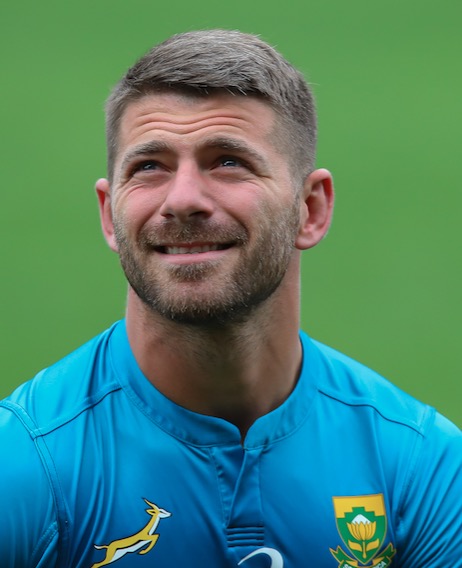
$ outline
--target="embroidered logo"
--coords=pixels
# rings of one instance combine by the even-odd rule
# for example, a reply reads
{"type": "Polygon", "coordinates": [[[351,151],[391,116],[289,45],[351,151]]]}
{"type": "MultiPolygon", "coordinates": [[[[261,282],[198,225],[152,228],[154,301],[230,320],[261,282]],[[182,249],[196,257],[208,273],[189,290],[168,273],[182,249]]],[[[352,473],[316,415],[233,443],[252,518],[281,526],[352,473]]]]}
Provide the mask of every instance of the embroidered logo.
{"type": "Polygon", "coordinates": [[[106,555],[103,560],[92,565],[91,568],[97,568],[108,565],[118,560],[129,553],[137,553],[141,555],[147,554],[155,545],[159,537],[155,532],[158,526],[160,519],[170,517],[171,513],[144,499],[149,508],[145,510],[151,517],[148,523],[138,532],[130,536],[116,540],[107,545],[93,545],[97,549],[106,549],[106,555]]]}
{"type": "Polygon", "coordinates": [[[333,501],[337,527],[339,533],[345,545],[353,557],[349,556],[339,545],[336,550],[330,549],[331,553],[339,563],[339,568],[367,566],[378,568],[384,568],[390,565],[396,550],[391,543],[380,552],[381,547],[387,532],[387,520],[383,494],[376,495],[345,497],[334,497],[333,501]]]}

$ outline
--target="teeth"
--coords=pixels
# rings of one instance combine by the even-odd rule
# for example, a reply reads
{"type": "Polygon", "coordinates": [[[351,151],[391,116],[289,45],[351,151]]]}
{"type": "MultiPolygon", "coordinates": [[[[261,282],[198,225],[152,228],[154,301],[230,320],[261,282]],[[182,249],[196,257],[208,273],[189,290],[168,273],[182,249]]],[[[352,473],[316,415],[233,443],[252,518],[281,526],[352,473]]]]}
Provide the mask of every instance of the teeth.
{"type": "Polygon", "coordinates": [[[168,254],[186,254],[201,253],[218,250],[218,244],[214,244],[212,245],[194,246],[186,247],[166,246],[164,251],[168,254]]]}

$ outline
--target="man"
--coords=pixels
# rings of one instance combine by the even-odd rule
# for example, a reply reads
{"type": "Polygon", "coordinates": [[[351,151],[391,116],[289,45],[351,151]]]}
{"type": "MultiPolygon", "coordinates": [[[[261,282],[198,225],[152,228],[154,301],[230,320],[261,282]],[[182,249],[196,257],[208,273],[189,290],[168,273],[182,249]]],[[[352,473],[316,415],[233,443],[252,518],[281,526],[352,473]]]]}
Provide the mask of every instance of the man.
{"type": "Polygon", "coordinates": [[[218,30],[180,34],[157,46],[132,67],[114,89],[107,104],[108,177],[96,183],[104,235],[111,249],[118,253],[129,284],[126,318],[13,393],[0,407],[1,477],[0,563],[2,567],[165,567],[324,568],[340,566],[388,566],[408,568],[462,566],[462,443],[460,431],[432,409],[410,398],[368,369],[299,332],[300,254],[319,242],[328,231],[333,205],[332,177],[327,170],[314,168],[316,128],[312,95],[301,74],[259,38],[237,32],[218,30]]]}

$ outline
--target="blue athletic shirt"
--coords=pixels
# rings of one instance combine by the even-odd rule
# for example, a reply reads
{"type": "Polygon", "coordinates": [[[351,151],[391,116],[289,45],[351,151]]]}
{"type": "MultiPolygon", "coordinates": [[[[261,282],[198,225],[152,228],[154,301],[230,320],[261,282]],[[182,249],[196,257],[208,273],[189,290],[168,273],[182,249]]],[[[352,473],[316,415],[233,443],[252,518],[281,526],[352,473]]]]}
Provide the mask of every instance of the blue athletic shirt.
{"type": "Polygon", "coordinates": [[[413,399],[369,369],[302,334],[303,366],[296,388],[281,406],[254,422],[242,444],[239,429],[224,420],[191,412],[167,399],[144,377],[131,351],[123,320],[25,384],[0,404],[0,568],[97,568],[104,565],[116,568],[328,568],[358,566],[417,568],[462,567],[462,432],[433,409],[413,399]]]}

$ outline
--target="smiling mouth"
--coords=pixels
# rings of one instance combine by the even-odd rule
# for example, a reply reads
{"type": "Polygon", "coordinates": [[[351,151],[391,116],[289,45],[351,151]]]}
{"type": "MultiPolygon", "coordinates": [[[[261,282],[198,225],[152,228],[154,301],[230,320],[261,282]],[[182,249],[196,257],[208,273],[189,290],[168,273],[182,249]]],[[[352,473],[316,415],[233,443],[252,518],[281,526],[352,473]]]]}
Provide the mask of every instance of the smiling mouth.
{"type": "Polygon", "coordinates": [[[191,254],[204,253],[212,251],[225,250],[231,247],[233,244],[222,244],[214,243],[216,244],[195,245],[197,244],[187,245],[183,244],[179,246],[168,245],[164,246],[155,247],[155,250],[163,254],[173,255],[184,254],[191,254]]]}

